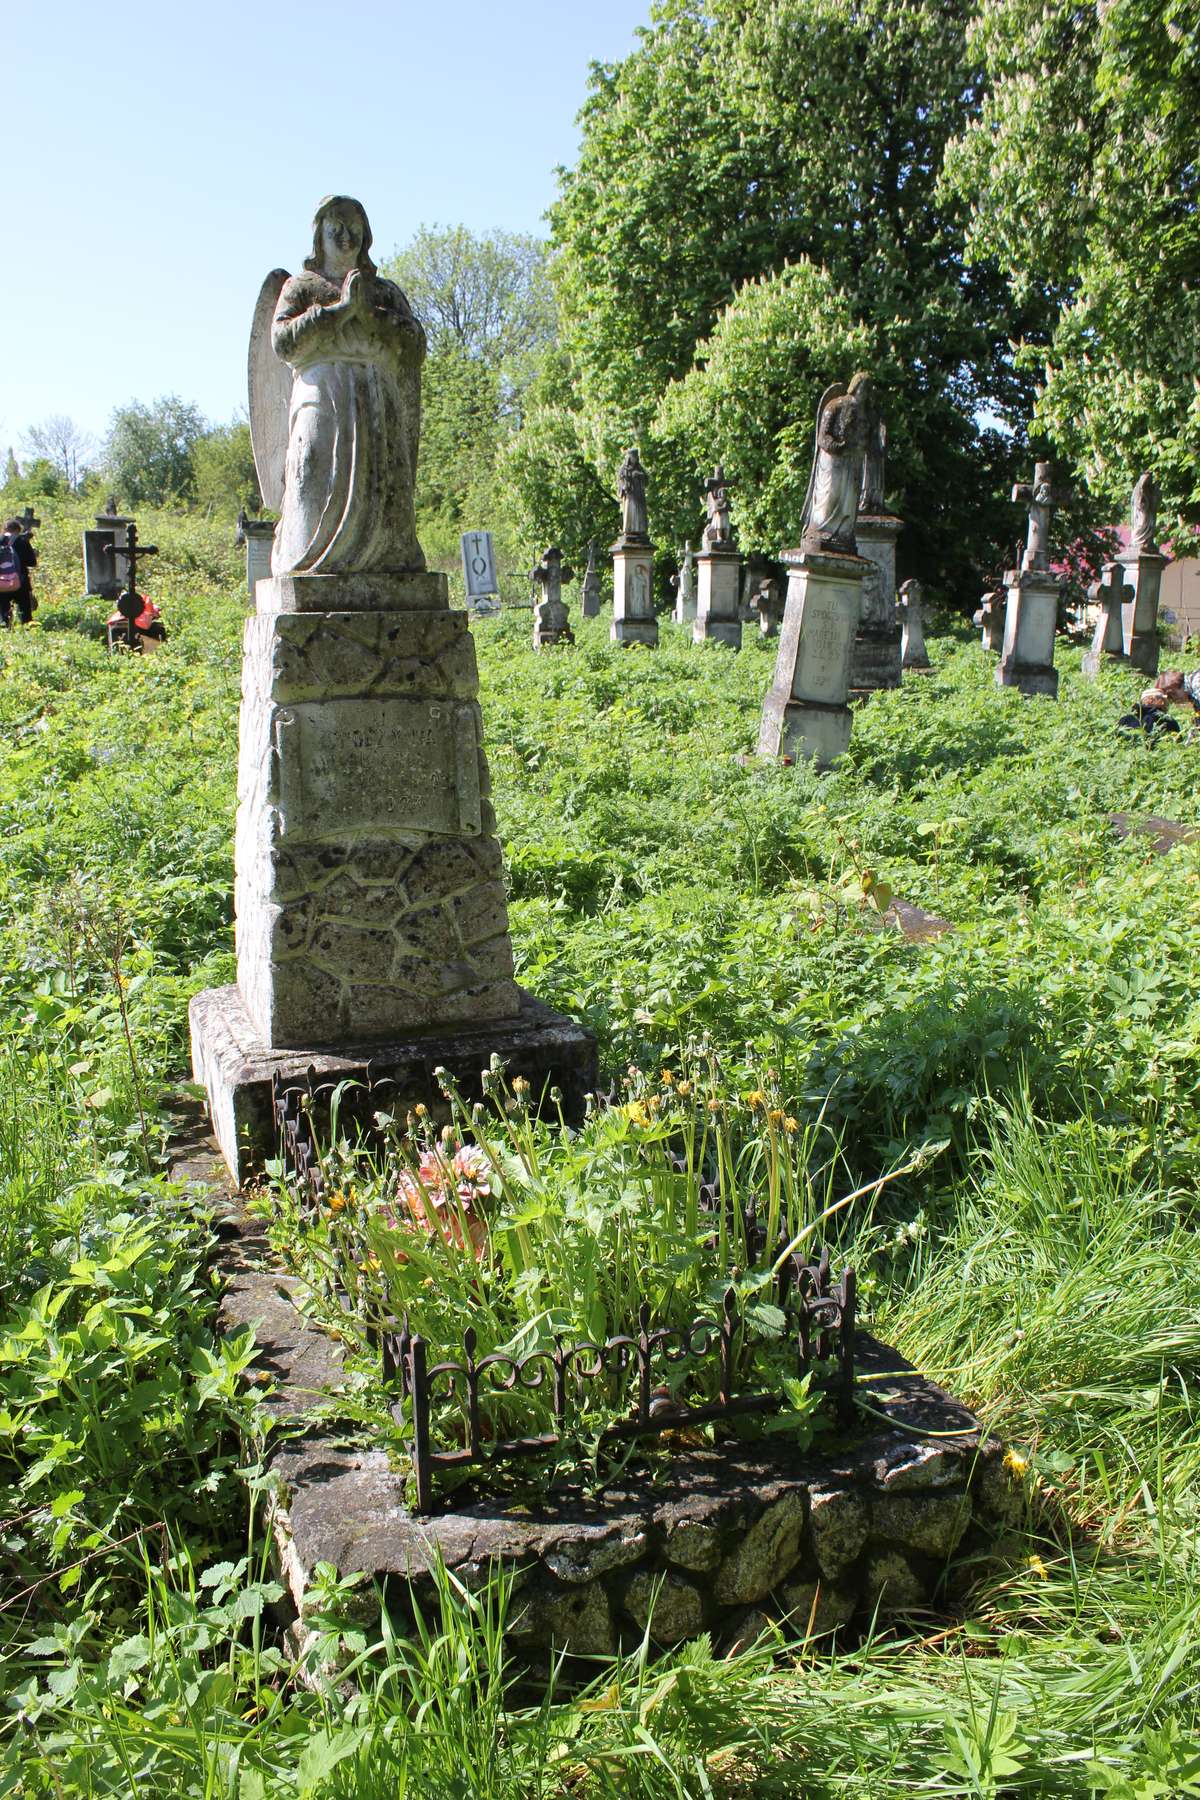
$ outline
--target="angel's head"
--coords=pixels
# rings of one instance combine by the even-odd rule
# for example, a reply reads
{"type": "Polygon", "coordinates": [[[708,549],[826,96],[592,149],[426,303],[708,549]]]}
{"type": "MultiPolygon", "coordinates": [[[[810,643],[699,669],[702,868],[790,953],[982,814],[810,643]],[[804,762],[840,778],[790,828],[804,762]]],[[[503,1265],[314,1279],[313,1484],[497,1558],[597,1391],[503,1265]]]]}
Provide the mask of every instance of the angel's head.
{"type": "Polygon", "coordinates": [[[311,256],[305,260],[305,269],[324,274],[339,284],[353,268],[373,277],[377,268],[369,256],[372,235],[366,212],[360,202],[348,196],[332,195],[322,200],[313,219],[313,247],[311,256]]]}

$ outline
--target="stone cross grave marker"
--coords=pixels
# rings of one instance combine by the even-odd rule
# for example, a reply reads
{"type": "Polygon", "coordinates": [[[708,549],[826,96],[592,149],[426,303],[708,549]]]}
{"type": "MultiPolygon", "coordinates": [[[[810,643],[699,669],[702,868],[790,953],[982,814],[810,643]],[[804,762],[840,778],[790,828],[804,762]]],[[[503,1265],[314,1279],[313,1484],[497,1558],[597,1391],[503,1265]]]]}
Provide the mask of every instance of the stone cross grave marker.
{"type": "Polygon", "coordinates": [[[143,612],[143,600],[137,588],[137,564],[141,559],[159,554],[157,546],[139,544],[136,523],[130,521],[125,544],[116,554],[126,559],[126,587],[117,600],[117,608],[127,622],[128,644],[130,649],[136,648],[137,638],[133,621],[143,612]]]}
{"type": "Polygon", "coordinates": [[[1049,562],[1050,524],[1054,508],[1070,497],[1068,492],[1053,485],[1049,462],[1038,462],[1032,482],[1014,484],[1011,499],[1027,505],[1027,535],[1020,566],[1005,573],[1007,599],[1003,652],[995,674],[996,685],[1013,686],[1026,695],[1057,696],[1059,678],[1053,664],[1059,602],[1065,582],[1052,573],[1049,562]]]}
{"type": "Polygon", "coordinates": [[[574,580],[573,568],[563,566],[561,550],[556,546],[550,546],[531,572],[531,579],[541,596],[534,604],[533,648],[539,650],[557,645],[573,643],[574,639],[570,626],[568,609],[562,599],[562,583],[574,580]]]}
{"type": "Polygon", "coordinates": [[[1104,565],[1102,579],[1089,587],[1089,599],[1098,609],[1092,644],[1082,660],[1082,673],[1093,680],[1105,659],[1125,660],[1123,629],[1123,608],[1132,597],[1120,562],[1111,562],[1104,565]]]}

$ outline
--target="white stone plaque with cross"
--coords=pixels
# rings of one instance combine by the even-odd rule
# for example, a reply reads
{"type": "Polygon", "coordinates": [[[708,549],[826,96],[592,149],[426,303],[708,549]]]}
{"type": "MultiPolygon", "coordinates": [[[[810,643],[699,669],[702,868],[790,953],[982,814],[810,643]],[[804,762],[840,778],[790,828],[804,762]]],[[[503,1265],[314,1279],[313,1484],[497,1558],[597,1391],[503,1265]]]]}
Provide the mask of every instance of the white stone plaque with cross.
{"type": "Polygon", "coordinates": [[[498,595],[492,535],[489,531],[472,531],[461,535],[461,554],[467,601],[498,595]]]}

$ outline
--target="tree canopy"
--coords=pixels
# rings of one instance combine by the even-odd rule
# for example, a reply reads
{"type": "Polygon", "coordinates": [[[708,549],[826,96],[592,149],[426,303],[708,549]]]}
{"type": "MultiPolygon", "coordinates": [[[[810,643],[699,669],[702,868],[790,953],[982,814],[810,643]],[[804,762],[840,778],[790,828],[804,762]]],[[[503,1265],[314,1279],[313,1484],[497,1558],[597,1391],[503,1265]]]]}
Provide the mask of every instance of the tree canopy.
{"type": "MultiPolygon", "coordinates": [[[[577,164],[564,174],[551,221],[562,340],[574,377],[564,405],[580,413],[606,483],[625,444],[679,418],[683,398],[664,399],[673,383],[687,384],[699,407],[723,309],[741,307],[730,334],[743,342],[759,298],[739,299],[747,285],[804,263],[825,272],[883,393],[895,445],[891,501],[909,523],[903,551],[935,585],[962,582],[1011,535],[1011,514],[997,502],[1032,402],[1032,376],[1015,367],[1010,343],[1046,315],[1044,295],[1017,295],[991,262],[966,258],[967,204],[941,180],[946,150],[980,112],[980,67],[961,12],[928,0],[662,0],[631,57],[593,71],[577,164]]],[[[854,371],[814,359],[802,385],[780,399],[791,430],[811,434],[811,390],[854,371]]],[[[686,496],[681,464],[655,471],[654,506],[671,524],[697,506],[694,468],[686,496]]],[[[761,341],[758,376],[770,386],[783,377],[793,346],[761,341]]],[[[787,538],[800,522],[769,509],[761,523],[787,538]]],[[[693,410],[692,463],[700,462],[701,413],[693,410]]],[[[713,430],[708,457],[736,454],[713,430]]],[[[794,481],[780,474],[772,491],[795,494],[794,481]]],[[[751,528],[744,494],[734,518],[751,528]]]]}
{"type": "Polygon", "coordinates": [[[1015,297],[1042,294],[1055,303],[1047,330],[1028,334],[1025,362],[1044,378],[1035,419],[1057,448],[1084,472],[1093,490],[1123,510],[1136,475],[1149,466],[1161,481],[1167,506],[1186,514],[1200,505],[1200,287],[1200,169],[1196,120],[1200,113],[1200,17],[1192,0],[1107,0],[1095,6],[1048,0],[1033,9],[1019,0],[997,0],[977,12],[969,41],[989,84],[986,99],[949,154],[945,186],[969,204],[968,255],[1001,263],[1015,297]]]}
{"type": "Polygon", "coordinates": [[[129,503],[161,505],[168,501],[192,499],[195,491],[194,449],[207,428],[199,407],[170,394],[148,405],[135,401],[114,410],[104,454],[105,473],[129,503]]]}

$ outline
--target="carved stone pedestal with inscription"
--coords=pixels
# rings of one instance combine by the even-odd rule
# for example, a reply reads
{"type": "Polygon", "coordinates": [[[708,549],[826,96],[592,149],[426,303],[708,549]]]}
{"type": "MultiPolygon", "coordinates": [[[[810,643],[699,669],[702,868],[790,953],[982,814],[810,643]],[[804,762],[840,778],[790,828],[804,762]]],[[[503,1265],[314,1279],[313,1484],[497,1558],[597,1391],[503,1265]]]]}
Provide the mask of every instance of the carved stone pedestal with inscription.
{"type": "Polygon", "coordinates": [[[901,686],[902,674],[901,628],[896,605],[896,543],[904,522],[891,514],[865,515],[860,512],[854,532],[861,557],[870,565],[863,582],[862,609],[852,652],[849,683],[851,691],[865,692],[901,686]]]}
{"type": "Polygon", "coordinates": [[[693,643],[716,641],[741,650],[743,625],[740,610],[741,555],[734,549],[707,548],[697,556],[698,584],[695,618],[692,623],[693,643]]]}
{"type": "Polygon", "coordinates": [[[1162,573],[1169,559],[1156,551],[1142,553],[1135,549],[1120,557],[1126,583],[1133,592],[1122,607],[1123,652],[1132,666],[1149,675],[1156,675],[1159,669],[1158,608],[1162,573]]]}
{"type": "Polygon", "coordinates": [[[795,550],[784,553],[783,561],[788,570],[788,588],[773,684],[765,701],[758,745],[759,755],[813,759],[823,770],[848,748],[853,723],[848,698],[851,652],[860,615],[862,585],[868,566],[861,557],[795,550]]]}
{"type": "Polygon", "coordinates": [[[656,647],[659,640],[659,626],[653,610],[653,546],[648,539],[641,540],[625,535],[612,545],[614,580],[613,616],[609,637],[613,642],[642,644],[648,647],[656,647]]]}
{"type": "Polygon", "coordinates": [[[1007,591],[1003,652],[994,678],[997,685],[1014,686],[1026,695],[1057,696],[1059,678],[1053,662],[1061,582],[1050,573],[1023,569],[1009,571],[1004,578],[1007,591]]]}
{"type": "MultiPolygon", "coordinates": [[[[515,985],[502,869],[482,742],[475,654],[466,613],[449,610],[443,575],[289,576],[258,583],[258,612],[245,629],[235,868],[238,984],[215,1009],[208,994],[192,1006],[193,1058],[198,1078],[205,1081],[223,1150],[236,1173],[266,1146],[238,1143],[257,1115],[239,1091],[266,1067],[316,1064],[318,1072],[363,1064],[372,1045],[386,1046],[389,1062],[402,1065],[424,1033],[485,1032],[473,1055],[501,1054],[527,1002],[515,985]]],[[[557,1081],[550,1059],[539,1072],[557,1081]]]]}

